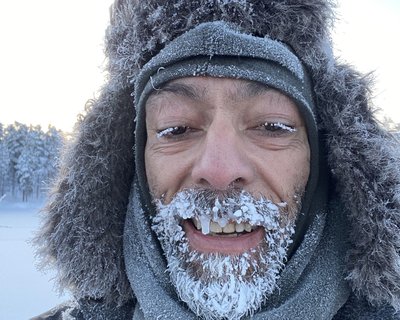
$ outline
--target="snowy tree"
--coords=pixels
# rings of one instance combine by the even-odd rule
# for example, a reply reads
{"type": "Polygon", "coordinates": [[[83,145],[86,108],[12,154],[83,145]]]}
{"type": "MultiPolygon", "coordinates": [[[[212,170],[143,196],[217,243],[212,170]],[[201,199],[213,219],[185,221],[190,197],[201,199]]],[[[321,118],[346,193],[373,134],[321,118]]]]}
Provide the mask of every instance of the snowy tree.
{"type": "Polygon", "coordinates": [[[28,143],[22,151],[18,159],[16,166],[16,172],[17,180],[22,192],[23,201],[27,201],[29,196],[32,194],[34,187],[34,179],[35,171],[37,168],[37,163],[34,154],[34,150],[33,146],[28,143]]]}
{"type": "Polygon", "coordinates": [[[16,173],[17,171],[17,167],[18,160],[24,147],[26,140],[28,129],[26,125],[16,122],[14,124],[6,127],[5,132],[5,137],[4,141],[7,146],[10,160],[9,165],[9,176],[11,185],[12,195],[15,195],[17,184],[17,177],[16,173]]]}
{"type": "Polygon", "coordinates": [[[43,189],[54,176],[57,170],[57,161],[59,152],[64,141],[64,134],[50,125],[46,133],[42,130],[40,126],[27,126],[17,122],[12,125],[5,127],[0,123],[0,196],[10,191],[14,197],[21,193],[25,202],[30,196],[34,194],[39,197],[43,189]]]}
{"type": "Polygon", "coordinates": [[[10,160],[8,150],[5,144],[1,141],[0,142],[0,196],[4,195],[5,193],[9,175],[8,176],[8,172],[10,164],[10,160]]]}
{"type": "Polygon", "coordinates": [[[31,149],[30,151],[33,156],[32,167],[32,173],[33,187],[35,191],[37,199],[39,197],[42,186],[43,181],[47,178],[47,166],[48,152],[46,146],[45,135],[40,126],[32,127],[32,125],[29,129],[26,144],[26,148],[31,149]]]}
{"type": "Polygon", "coordinates": [[[47,156],[46,161],[44,166],[46,169],[45,181],[49,181],[53,177],[54,177],[57,171],[58,167],[59,154],[65,140],[64,135],[61,131],[52,126],[49,126],[44,138],[45,140],[46,152],[47,156]]]}
{"type": "Polygon", "coordinates": [[[4,133],[3,126],[0,122],[0,199],[6,193],[6,189],[8,180],[8,173],[10,162],[9,152],[4,140],[4,133]]]}

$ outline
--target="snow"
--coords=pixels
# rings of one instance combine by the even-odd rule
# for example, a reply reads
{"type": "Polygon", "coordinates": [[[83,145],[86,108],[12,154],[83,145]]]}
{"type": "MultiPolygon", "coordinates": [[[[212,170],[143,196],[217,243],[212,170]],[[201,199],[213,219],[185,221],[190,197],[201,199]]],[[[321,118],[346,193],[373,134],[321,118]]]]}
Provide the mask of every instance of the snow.
{"type": "Polygon", "coordinates": [[[40,221],[38,212],[43,203],[38,201],[23,203],[11,201],[7,197],[0,202],[0,305],[0,320],[16,320],[27,319],[40,314],[65,301],[71,298],[66,294],[61,296],[56,292],[52,279],[56,273],[52,272],[43,273],[36,268],[36,261],[34,257],[34,250],[29,241],[33,236],[34,232],[37,231],[40,221]]]}

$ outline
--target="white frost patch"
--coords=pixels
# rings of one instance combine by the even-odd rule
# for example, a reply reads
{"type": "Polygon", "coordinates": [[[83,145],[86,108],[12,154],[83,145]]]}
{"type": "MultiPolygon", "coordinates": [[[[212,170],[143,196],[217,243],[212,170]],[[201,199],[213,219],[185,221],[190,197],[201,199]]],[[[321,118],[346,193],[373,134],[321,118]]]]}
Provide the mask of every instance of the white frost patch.
{"type": "Polygon", "coordinates": [[[265,123],[265,126],[270,125],[275,128],[279,128],[286,131],[291,132],[296,132],[297,130],[297,129],[287,125],[279,122],[275,123],[267,123],[269,122],[265,123]]]}
{"type": "Polygon", "coordinates": [[[157,133],[157,138],[161,138],[168,135],[172,132],[178,128],[176,127],[169,127],[171,128],[167,128],[157,133]]]}

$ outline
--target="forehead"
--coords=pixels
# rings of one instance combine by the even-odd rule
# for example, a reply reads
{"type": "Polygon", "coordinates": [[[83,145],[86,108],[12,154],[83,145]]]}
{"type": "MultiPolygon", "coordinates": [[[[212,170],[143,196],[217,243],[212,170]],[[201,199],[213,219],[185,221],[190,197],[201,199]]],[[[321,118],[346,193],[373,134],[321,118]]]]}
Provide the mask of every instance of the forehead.
{"type": "Polygon", "coordinates": [[[208,104],[221,103],[234,107],[238,105],[246,105],[255,101],[261,101],[266,105],[279,108],[281,112],[287,112],[294,113],[299,116],[299,111],[294,101],[289,97],[278,90],[258,82],[247,80],[227,78],[207,77],[184,77],[167,82],[151,93],[146,103],[146,110],[152,109],[152,105],[160,107],[175,103],[181,99],[208,104]]]}

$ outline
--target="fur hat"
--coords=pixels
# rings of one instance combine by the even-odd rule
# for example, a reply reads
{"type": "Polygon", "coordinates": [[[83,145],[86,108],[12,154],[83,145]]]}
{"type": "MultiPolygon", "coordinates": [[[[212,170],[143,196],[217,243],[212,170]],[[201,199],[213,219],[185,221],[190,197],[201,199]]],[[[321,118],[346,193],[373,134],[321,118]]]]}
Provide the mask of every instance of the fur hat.
{"type": "Polygon", "coordinates": [[[351,235],[352,248],[348,258],[349,266],[348,279],[354,292],[364,296],[372,303],[388,303],[400,310],[400,185],[398,143],[378,125],[370,108],[370,81],[349,66],[339,63],[332,54],[329,31],[333,23],[332,3],[328,0],[290,0],[270,1],[240,0],[179,0],[175,1],[133,0],[116,0],[111,12],[111,22],[106,35],[106,52],[108,59],[109,80],[98,99],[89,103],[87,115],[78,122],[74,139],[64,154],[59,175],[46,208],[43,227],[36,240],[44,260],[57,268],[60,285],[71,288],[76,298],[87,297],[122,303],[133,298],[125,272],[122,250],[122,238],[125,213],[134,171],[134,130],[135,108],[132,97],[133,87],[140,69],[170,41],[203,22],[219,20],[237,25],[247,34],[279,40],[291,47],[306,67],[312,80],[316,104],[316,114],[320,135],[324,137],[328,166],[332,175],[332,183],[349,216],[352,230],[351,235]]]}

